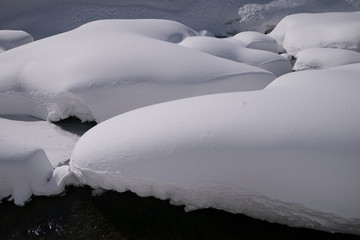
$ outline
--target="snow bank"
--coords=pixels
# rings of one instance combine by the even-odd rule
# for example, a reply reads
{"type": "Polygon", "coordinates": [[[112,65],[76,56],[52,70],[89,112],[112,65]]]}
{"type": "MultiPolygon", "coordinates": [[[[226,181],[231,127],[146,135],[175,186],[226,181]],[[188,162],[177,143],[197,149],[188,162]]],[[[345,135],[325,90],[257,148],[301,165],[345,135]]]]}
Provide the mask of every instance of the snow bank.
{"type": "MultiPolygon", "coordinates": [[[[195,36],[184,39],[180,44],[181,45],[189,48],[198,50],[212,55],[231,60],[252,65],[266,70],[271,72],[278,76],[291,72],[291,66],[290,62],[279,55],[271,52],[258,50],[248,48],[244,48],[252,45],[254,49],[255,47],[261,48],[260,44],[266,49],[266,41],[259,40],[258,42],[262,41],[264,44],[259,43],[259,44],[254,43],[256,40],[251,43],[248,41],[241,41],[237,36],[230,38],[226,38],[222,39],[210,37],[202,36],[195,36]]],[[[276,41],[274,40],[277,45],[276,41]]]]}
{"type": "Polygon", "coordinates": [[[34,42],[0,54],[0,113],[9,115],[20,114],[56,121],[71,116],[76,116],[82,120],[94,120],[100,122],[118,114],[137,108],[166,101],[205,94],[262,89],[266,86],[275,78],[273,74],[258,68],[217,57],[177,45],[187,37],[198,35],[198,33],[180,23],[164,20],[104,20],[90,23],[72,31],[34,42]]]}
{"type": "Polygon", "coordinates": [[[27,142],[29,146],[33,147],[35,149],[39,148],[43,150],[47,156],[49,161],[55,167],[65,161],[70,159],[70,155],[79,137],[79,136],[63,131],[58,127],[51,123],[25,116],[0,116],[0,132],[5,137],[10,137],[16,139],[20,139],[27,142]]]}
{"type": "Polygon", "coordinates": [[[326,70],[298,72],[282,76],[261,91],[217,94],[185,99],[151,106],[135,110],[113,118],[98,125],[81,137],[75,148],[70,161],[71,170],[77,175],[82,182],[96,188],[113,189],[121,192],[129,189],[141,196],[154,196],[161,199],[170,199],[173,204],[184,204],[188,210],[211,207],[237,213],[243,213],[253,217],[292,226],[306,227],[334,232],[343,232],[360,234],[360,174],[360,148],[360,105],[359,98],[360,82],[358,78],[360,71],[360,63],[326,70]]]}
{"type": "Polygon", "coordinates": [[[197,30],[208,29],[216,35],[225,36],[230,33],[236,33],[247,30],[252,30],[264,32],[277,24],[285,16],[293,13],[306,12],[349,11],[360,11],[360,5],[358,0],[276,0],[272,1],[268,0],[185,0],[91,0],[84,1],[80,0],[63,1],[53,0],[1,0],[0,5],[0,29],[16,29],[25,30],[37,39],[68,31],[88,22],[103,19],[137,19],[141,18],[152,19],[167,19],[177,21],[197,30]]]}
{"type": "Polygon", "coordinates": [[[26,44],[32,42],[33,40],[32,36],[27,33],[23,31],[9,30],[0,30],[0,53],[7,50],[26,44]]]}
{"type": "Polygon", "coordinates": [[[320,48],[311,48],[300,51],[297,55],[297,59],[293,69],[297,71],[302,70],[316,69],[320,69],[339,66],[344,65],[355,63],[360,63],[360,53],[348,50],[342,49],[320,48]]]}
{"type": "Polygon", "coordinates": [[[70,170],[68,165],[59,167],[54,170],[45,153],[43,150],[28,145],[24,140],[6,135],[4,136],[2,132],[0,135],[0,200],[7,197],[11,196],[10,200],[14,200],[15,204],[22,205],[33,195],[43,195],[47,196],[61,193],[66,185],[77,182],[70,170]]]}
{"type": "Polygon", "coordinates": [[[277,40],[279,44],[283,46],[289,54],[296,56],[299,51],[309,48],[339,48],[352,50],[360,52],[360,30],[359,26],[360,20],[360,12],[339,13],[300,14],[296,14],[285,17],[269,35],[277,40]]]}

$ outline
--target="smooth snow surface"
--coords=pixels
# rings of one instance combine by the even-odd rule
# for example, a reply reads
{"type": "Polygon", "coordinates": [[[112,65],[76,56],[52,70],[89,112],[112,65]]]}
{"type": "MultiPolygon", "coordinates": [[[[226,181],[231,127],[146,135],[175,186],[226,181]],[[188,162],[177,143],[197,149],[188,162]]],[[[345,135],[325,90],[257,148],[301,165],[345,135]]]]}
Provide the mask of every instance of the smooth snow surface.
{"type": "Polygon", "coordinates": [[[141,196],[154,196],[161,199],[170,199],[173,204],[184,204],[188,210],[211,207],[237,213],[243,213],[253,217],[292,226],[306,227],[334,232],[343,232],[360,234],[360,147],[360,103],[359,99],[360,83],[359,79],[360,63],[326,70],[307,71],[283,75],[263,90],[258,91],[217,94],[185,99],[155,105],[128,112],[97,125],[80,138],[71,157],[70,164],[71,169],[82,182],[96,188],[113,189],[121,192],[129,189],[141,196]]]}
{"type": "MultiPolygon", "coordinates": [[[[225,38],[221,39],[217,38],[202,36],[195,36],[184,39],[180,44],[181,45],[189,48],[198,50],[212,55],[231,60],[252,65],[263,69],[271,72],[278,76],[291,72],[291,65],[289,61],[285,59],[281,56],[272,52],[252,49],[248,48],[251,43],[247,41],[244,42],[238,39],[237,36],[229,38],[225,38]]],[[[263,41],[264,44],[259,43],[257,46],[260,49],[263,44],[263,49],[270,45],[263,41]]],[[[257,34],[262,35],[266,38],[266,36],[260,33],[257,34]]],[[[278,45],[274,39],[276,46],[278,45]]],[[[257,39],[261,38],[256,34],[258,36],[257,39]]],[[[252,45],[256,48],[255,44],[252,45]]]]}
{"type": "Polygon", "coordinates": [[[338,48],[347,49],[360,52],[360,12],[352,12],[348,13],[339,12],[335,13],[302,14],[291,15],[284,18],[269,35],[277,40],[279,44],[283,46],[289,54],[296,56],[299,51],[309,48],[338,48]]]}
{"type": "Polygon", "coordinates": [[[302,70],[316,69],[320,69],[339,66],[344,65],[355,63],[360,63],[360,53],[349,50],[344,49],[322,48],[308,48],[310,49],[305,49],[301,51],[297,54],[297,59],[293,69],[297,71],[302,70]]]}
{"type": "Polygon", "coordinates": [[[360,11],[360,5],[358,0],[243,0],[129,0],[61,0],[0,0],[0,29],[17,29],[24,30],[32,35],[36,39],[42,38],[73,29],[88,22],[103,19],[137,19],[141,18],[154,19],[167,19],[180,22],[196,30],[207,29],[215,34],[224,36],[228,34],[249,30],[264,32],[274,26],[285,16],[293,13],[306,12],[349,11],[360,11]]]}
{"type": "Polygon", "coordinates": [[[273,38],[267,35],[262,34],[262,33],[250,31],[245,31],[235,35],[233,38],[242,41],[247,48],[255,49],[273,52],[275,53],[279,53],[280,51],[279,46],[276,40],[273,38]]]}
{"type": "Polygon", "coordinates": [[[15,30],[0,30],[0,53],[7,50],[26,44],[32,42],[33,40],[32,36],[31,36],[27,33],[23,31],[15,30]]]}
{"type": "Polygon", "coordinates": [[[29,200],[32,194],[37,195],[43,195],[47,196],[61,193],[66,185],[77,182],[70,170],[69,171],[69,166],[62,166],[54,169],[43,150],[35,147],[25,140],[10,136],[0,133],[0,199],[11,196],[10,200],[14,200],[15,204],[20,205],[24,205],[25,201],[29,200]]]}
{"type": "Polygon", "coordinates": [[[7,115],[18,114],[27,115],[46,120],[56,121],[71,116],[75,116],[84,121],[88,120],[100,122],[124,112],[156,103],[188,97],[221,92],[255,90],[262,89],[275,79],[275,75],[267,71],[248,65],[217,57],[177,45],[187,37],[198,35],[195,31],[179,23],[165,20],[104,20],[86,24],[75,30],[31,43],[5,52],[0,55],[0,114],[7,115]]]}

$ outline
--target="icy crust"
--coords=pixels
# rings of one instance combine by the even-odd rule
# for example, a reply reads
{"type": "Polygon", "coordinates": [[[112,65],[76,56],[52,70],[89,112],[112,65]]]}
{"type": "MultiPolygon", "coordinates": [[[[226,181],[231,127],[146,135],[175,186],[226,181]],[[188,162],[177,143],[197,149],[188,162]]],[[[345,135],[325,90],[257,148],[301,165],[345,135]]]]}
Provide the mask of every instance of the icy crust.
{"type": "Polygon", "coordinates": [[[281,20],[275,28],[269,35],[277,40],[280,45],[284,47],[289,54],[296,56],[299,51],[309,48],[341,48],[360,52],[360,30],[359,26],[360,18],[360,12],[355,12],[343,13],[338,12],[336,13],[298,14],[290,15],[281,20]]]}
{"type": "Polygon", "coordinates": [[[165,20],[104,20],[86,24],[75,30],[37,41],[3,53],[0,58],[0,114],[24,114],[43,119],[55,121],[72,116],[76,116],[84,121],[93,120],[100,122],[124,112],[152,104],[172,100],[200,95],[233,91],[259,90],[268,85],[276,76],[270,72],[251,66],[210,55],[191,49],[176,44],[188,37],[198,35],[195,31],[179,23],[165,20]]]}
{"type": "Polygon", "coordinates": [[[23,31],[17,30],[0,30],[0,53],[7,50],[26,44],[32,42],[33,40],[32,36],[27,33],[23,31]]]}
{"type": "Polygon", "coordinates": [[[215,94],[159,104],[135,110],[115,117],[96,126],[81,137],[75,148],[70,161],[70,168],[79,178],[81,182],[96,188],[113,189],[121,192],[130,190],[142,196],[153,196],[163,199],[170,199],[173,204],[184,204],[188,210],[211,207],[293,226],[306,227],[334,232],[343,232],[360,234],[360,174],[359,148],[360,138],[360,117],[359,94],[360,83],[358,79],[360,63],[326,70],[309,71],[283,75],[262,91],[215,94]]]}
{"type": "MultiPolygon", "coordinates": [[[[212,37],[200,36],[188,37],[178,44],[186,47],[197,50],[216,56],[234,61],[251,65],[271,72],[278,76],[291,72],[291,65],[289,61],[281,56],[270,51],[271,46],[260,36],[263,35],[266,39],[270,38],[258,32],[252,41],[248,39],[242,38],[237,35],[233,37],[225,38],[221,39],[212,37]]],[[[277,45],[276,41],[273,39],[277,45]]]]}
{"type": "Polygon", "coordinates": [[[0,200],[10,196],[10,200],[13,200],[16,205],[23,205],[30,199],[31,195],[38,195],[47,196],[61,193],[64,189],[65,186],[71,183],[76,183],[76,179],[70,171],[68,166],[62,166],[54,169],[43,150],[29,146],[24,142],[19,139],[12,139],[11,137],[0,134],[0,200]]]}
{"type": "Polygon", "coordinates": [[[296,71],[314,69],[321,69],[333,67],[350,64],[355,63],[360,63],[360,53],[353,51],[344,49],[322,48],[308,48],[310,49],[305,49],[301,51],[297,54],[297,59],[293,68],[296,71]]]}

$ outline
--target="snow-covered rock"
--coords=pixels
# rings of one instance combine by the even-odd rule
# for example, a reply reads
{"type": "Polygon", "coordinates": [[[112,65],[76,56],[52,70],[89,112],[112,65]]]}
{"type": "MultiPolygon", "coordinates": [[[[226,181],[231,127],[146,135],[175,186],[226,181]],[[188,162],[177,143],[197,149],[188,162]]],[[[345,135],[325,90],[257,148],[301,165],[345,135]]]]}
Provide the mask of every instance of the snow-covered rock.
{"type": "Polygon", "coordinates": [[[7,50],[26,44],[32,42],[33,40],[32,36],[27,33],[23,31],[15,30],[0,30],[0,53],[7,50]]]}
{"type": "MultiPolygon", "coordinates": [[[[181,42],[179,44],[186,47],[208,53],[209,54],[223,58],[228,59],[239,62],[248,64],[264,69],[273,73],[278,76],[291,72],[291,66],[290,62],[279,55],[272,52],[247,48],[250,43],[241,41],[234,37],[221,39],[217,38],[201,36],[193,36],[185,39],[181,42]]],[[[260,45],[259,43],[258,47],[261,48],[260,45]]],[[[277,45],[276,41],[274,40],[276,45],[277,45]]],[[[266,44],[262,45],[265,46],[266,44]]]]}
{"type": "Polygon", "coordinates": [[[200,95],[233,91],[255,90],[262,89],[275,79],[275,75],[267,71],[251,66],[217,57],[177,45],[187,37],[198,35],[198,33],[180,23],[164,20],[104,20],[90,23],[71,31],[31,43],[5,52],[0,55],[0,114],[6,115],[19,114],[55,121],[72,116],[76,116],[82,120],[95,120],[99,122],[124,112],[137,108],[161,102],[200,95]]]}
{"type": "Polygon", "coordinates": [[[302,14],[291,15],[284,18],[269,35],[277,40],[279,44],[283,46],[289,54],[296,56],[299,51],[309,48],[338,48],[347,49],[360,52],[360,29],[359,25],[360,21],[360,12],[351,12],[347,13],[341,12],[335,13],[302,14]]]}
{"type": "Polygon", "coordinates": [[[245,47],[253,49],[255,49],[273,52],[275,53],[279,53],[280,51],[279,46],[276,40],[273,38],[267,35],[258,32],[250,31],[245,31],[235,35],[233,38],[238,40],[244,43],[245,47]]]}
{"type": "Polygon", "coordinates": [[[339,12],[360,11],[360,2],[357,0],[256,0],[244,2],[244,5],[238,9],[238,15],[234,20],[229,20],[227,26],[228,32],[238,32],[252,30],[264,33],[272,30],[282,18],[295,13],[310,13],[333,12],[339,12]]]}
{"type": "Polygon", "coordinates": [[[58,127],[51,123],[30,117],[26,116],[0,116],[0,132],[2,136],[20,140],[27,142],[27,144],[35,149],[38,148],[43,150],[51,164],[55,167],[61,163],[70,159],[70,155],[79,137],[80,136],[63,131],[58,127]]]}
{"type": "Polygon", "coordinates": [[[306,227],[334,232],[343,232],[360,234],[360,159],[360,103],[359,99],[360,83],[359,79],[360,63],[324,70],[299,72],[283,75],[263,90],[259,91],[217,94],[179,100],[155,105],[128,112],[97,125],[80,138],[71,157],[70,164],[71,169],[82,182],[95,188],[112,189],[119,191],[131,190],[141,196],[154,196],[161,199],[170,199],[173,204],[184,204],[188,210],[211,207],[237,213],[243,213],[253,217],[292,226],[306,227]]]}
{"type": "Polygon", "coordinates": [[[293,68],[293,69],[297,71],[302,70],[316,69],[320,69],[339,66],[344,65],[355,63],[360,63],[360,53],[349,50],[344,49],[326,48],[309,48],[301,51],[297,54],[297,59],[293,68]]]}
{"type": "Polygon", "coordinates": [[[71,183],[76,183],[76,179],[70,171],[68,166],[62,166],[54,169],[43,150],[30,145],[27,141],[0,133],[0,200],[10,196],[12,201],[13,199],[16,205],[23,205],[33,194],[38,195],[47,196],[61,193],[64,189],[65,186],[71,183]]]}

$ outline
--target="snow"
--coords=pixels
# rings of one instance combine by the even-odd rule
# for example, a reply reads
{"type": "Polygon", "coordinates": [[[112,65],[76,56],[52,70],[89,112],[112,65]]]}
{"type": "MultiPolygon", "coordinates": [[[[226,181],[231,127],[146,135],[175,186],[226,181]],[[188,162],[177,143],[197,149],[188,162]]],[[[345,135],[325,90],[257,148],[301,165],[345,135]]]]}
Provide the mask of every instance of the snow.
{"type": "Polygon", "coordinates": [[[105,20],[89,23],[71,31],[44,39],[4,52],[0,56],[0,115],[12,115],[16,114],[27,115],[46,120],[57,121],[71,116],[75,116],[84,121],[95,121],[100,122],[124,112],[152,104],[188,97],[221,92],[256,90],[264,88],[276,77],[270,72],[248,65],[217,57],[177,45],[186,38],[198,35],[195,31],[179,23],[165,20],[105,20]]]}
{"type": "Polygon", "coordinates": [[[293,68],[296,71],[314,69],[320,69],[339,66],[344,65],[355,63],[360,63],[360,53],[349,50],[344,49],[322,48],[308,48],[310,49],[305,49],[301,51],[297,54],[297,59],[295,64],[293,68]]]}
{"type": "Polygon", "coordinates": [[[360,111],[359,98],[360,82],[358,78],[360,71],[360,63],[322,70],[298,72],[284,75],[273,82],[263,90],[256,91],[216,94],[184,99],[141,108],[110,119],[93,128],[80,138],[71,157],[70,168],[77,175],[81,182],[96,188],[111,189],[122,192],[129,189],[141,196],[152,196],[162,199],[170,199],[171,203],[178,205],[184,204],[187,210],[211,207],[237,213],[243,213],[253,217],[292,226],[305,227],[334,232],[342,232],[360,234],[360,175],[359,147],[360,141],[360,111]]]}
{"type": "MultiPolygon", "coordinates": [[[[247,41],[241,41],[241,38],[235,37],[221,39],[212,37],[200,36],[188,37],[178,44],[186,47],[204,52],[212,55],[231,60],[252,65],[271,72],[278,76],[291,72],[291,66],[290,62],[279,55],[272,52],[265,51],[248,48],[250,44],[255,48],[262,48],[269,49],[269,44],[265,41],[262,40],[262,35],[266,38],[268,37],[259,33],[253,42],[251,44],[247,41]],[[264,43],[252,44],[256,41],[264,43]]],[[[276,41],[274,40],[277,45],[276,41]]]]}
{"type": "Polygon", "coordinates": [[[14,200],[14,203],[18,205],[24,205],[24,203],[30,199],[31,195],[38,195],[47,196],[61,193],[64,189],[65,186],[71,183],[76,183],[76,180],[70,171],[68,166],[62,166],[54,169],[44,151],[28,143],[27,141],[17,137],[8,136],[1,133],[0,138],[0,200],[10,196],[10,200],[14,200]]]}
{"type": "Polygon", "coordinates": [[[300,14],[291,15],[284,18],[280,22],[269,35],[277,40],[280,45],[284,47],[289,54],[296,56],[299,51],[309,48],[341,48],[360,52],[360,30],[359,26],[360,18],[360,12],[351,12],[347,13],[339,12],[334,13],[300,14]]]}
{"type": "Polygon", "coordinates": [[[32,36],[27,33],[23,31],[15,30],[0,30],[0,53],[7,50],[26,44],[32,42],[33,40],[32,36]]]}
{"type": "Polygon", "coordinates": [[[276,40],[273,38],[267,35],[265,35],[261,33],[252,31],[245,31],[235,35],[233,38],[239,40],[243,42],[247,48],[262,50],[277,53],[281,52],[280,51],[279,46],[276,40]]]}
{"type": "Polygon", "coordinates": [[[27,32],[38,39],[71,30],[88,22],[103,19],[137,19],[141,18],[152,19],[167,19],[180,22],[198,31],[205,29],[219,36],[223,36],[248,30],[255,30],[263,33],[273,27],[286,15],[302,12],[353,11],[360,11],[360,5],[358,0],[261,0],[164,0],[89,0],[85,1],[81,0],[62,1],[56,0],[1,0],[0,5],[0,29],[19,29],[27,32]]]}
{"type": "Polygon", "coordinates": [[[79,137],[79,136],[63,131],[58,127],[51,123],[30,117],[26,116],[0,116],[0,131],[3,137],[16,139],[27,142],[28,145],[35,149],[39,148],[43,150],[53,167],[55,167],[64,162],[70,159],[71,153],[79,137]]]}

